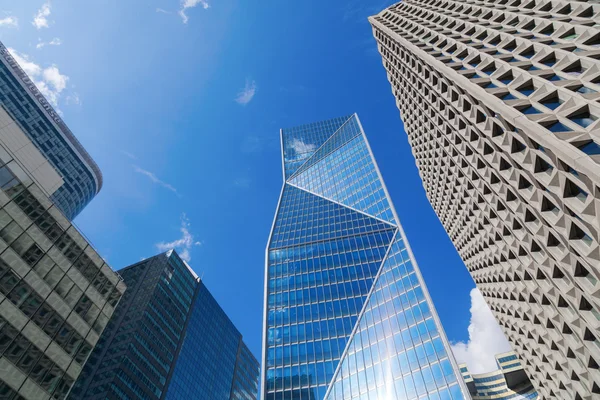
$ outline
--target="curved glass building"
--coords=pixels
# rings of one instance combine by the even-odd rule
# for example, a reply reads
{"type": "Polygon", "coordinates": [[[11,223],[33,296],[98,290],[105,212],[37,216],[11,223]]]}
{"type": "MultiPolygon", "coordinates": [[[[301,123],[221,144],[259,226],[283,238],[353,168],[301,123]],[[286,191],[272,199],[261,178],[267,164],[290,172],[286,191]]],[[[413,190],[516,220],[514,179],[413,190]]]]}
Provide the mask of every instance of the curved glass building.
{"type": "Polygon", "coordinates": [[[100,190],[102,186],[102,175],[98,167],[61,118],[36,87],[2,43],[0,43],[0,105],[3,109],[49,162],[62,178],[62,184],[51,193],[47,193],[50,198],[69,220],[73,220],[94,197],[100,190]]]}
{"type": "Polygon", "coordinates": [[[473,400],[538,400],[539,396],[533,385],[525,373],[522,365],[515,352],[511,352],[503,353],[496,355],[496,361],[499,369],[492,372],[480,374],[471,374],[466,364],[459,365],[462,376],[468,388],[473,400]]]}
{"type": "Polygon", "coordinates": [[[284,182],[267,250],[263,357],[262,398],[268,400],[379,399],[406,399],[421,398],[450,400],[468,398],[445,336],[382,180],[358,118],[353,115],[281,130],[284,182]]]}

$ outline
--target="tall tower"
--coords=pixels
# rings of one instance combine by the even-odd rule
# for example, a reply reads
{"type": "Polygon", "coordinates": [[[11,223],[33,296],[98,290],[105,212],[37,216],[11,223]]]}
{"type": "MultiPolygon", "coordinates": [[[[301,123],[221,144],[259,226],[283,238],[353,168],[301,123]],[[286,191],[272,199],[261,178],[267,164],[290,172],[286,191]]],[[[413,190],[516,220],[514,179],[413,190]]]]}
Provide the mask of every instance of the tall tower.
{"type": "Polygon", "coordinates": [[[312,400],[366,398],[379,399],[410,399],[429,393],[430,398],[459,399],[468,398],[444,333],[386,190],[358,118],[357,114],[281,130],[284,183],[267,249],[262,384],[261,394],[265,400],[312,400]]]}
{"type": "Polygon", "coordinates": [[[599,211],[600,187],[600,108],[597,103],[600,98],[600,4],[596,1],[505,0],[497,1],[406,0],[369,18],[428,198],[445,228],[536,387],[543,398],[588,399],[600,397],[600,310],[598,296],[600,285],[599,211]]]}

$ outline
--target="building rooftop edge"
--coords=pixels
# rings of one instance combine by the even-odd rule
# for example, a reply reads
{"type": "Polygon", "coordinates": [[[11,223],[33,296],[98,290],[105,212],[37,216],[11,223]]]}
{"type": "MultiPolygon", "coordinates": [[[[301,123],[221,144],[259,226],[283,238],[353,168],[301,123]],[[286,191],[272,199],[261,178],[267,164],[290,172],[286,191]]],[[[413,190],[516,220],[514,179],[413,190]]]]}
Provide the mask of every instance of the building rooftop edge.
{"type": "Polygon", "coordinates": [[[10,53],[4,44],[0,41],[0,55],[6,62],[26,89],[31,93],[33,98],[38,102],[40,107],[49,119],[54,123],[80,156],[89,166],[97,181],[96,195],[99,193],[103,185],[103,178],[102,173],[98,166],[89,153],[85,149],[50,103],[48,101],[10,53]]]}

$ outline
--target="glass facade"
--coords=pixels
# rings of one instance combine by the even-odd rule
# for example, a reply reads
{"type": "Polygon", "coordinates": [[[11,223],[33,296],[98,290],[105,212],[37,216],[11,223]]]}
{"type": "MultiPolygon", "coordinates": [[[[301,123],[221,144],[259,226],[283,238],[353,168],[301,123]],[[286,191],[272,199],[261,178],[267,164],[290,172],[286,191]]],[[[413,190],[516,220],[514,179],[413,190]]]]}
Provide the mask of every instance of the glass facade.
{"type": "Polygon", "coordinates": [[[125,284],[108,266],[77,230],[28,176],[28,172],[10,156],[4,141],[0,141],[0,399],[11,400],[65,399],[88,357],[105,328],[125,290],[125,284]]]}
{"type": "Polygon", "coordinates": [[[463,399],[466,388],[457,378],[458,370],[420,275],[408,248],[357,116],[353,115],[281,131],[285,181],[268,246],[265,305],[264,365],[261,391],[265,400],[382,399],[463,399]]]}
{"type": "Polygon", "coordinates": [[[514,352],[498,354],[496,359],[499,370],[482,374],[471,374],[466,364],[459,365],[462,376],[469,390],[473,400],[485,400],[489,399],[500,400],[537,400],[539,396],[532,383],[527,376],[517,356],[514,352]]]}
{"type": "Polygon", "coordinates": [[[128,288],[110,323],[70,395],[70,399],[141,399],[156,400],[163,399],[208,398],[218,400],[255,400],[257,396],[259,365],[248,351],[239,333],[197,276],[180,258],[175,251],[169,251],[128,267],[120,271],[128,288]]]}
{"type": "Polygon", "coordinates": [[[184,340],[169,386],[166,396],[167,400],[191,399],[256,400],[258,387],[259,363],[250,352],[243,341],[241,335],[202,282],[200,282],[197,297],[186,331],[184,340]]]}
{"type": "Polygon", "coordinates": [[[51,199],[69,220],[73,220],[101,189],[102,183],[102,176],[98,167],[59,116],[23,71],[1,42],[0,45],[0,106],[16,121],[23,131],[43,155],[59,173],[64,181],[63,185],[51,195],[51,199]]]}

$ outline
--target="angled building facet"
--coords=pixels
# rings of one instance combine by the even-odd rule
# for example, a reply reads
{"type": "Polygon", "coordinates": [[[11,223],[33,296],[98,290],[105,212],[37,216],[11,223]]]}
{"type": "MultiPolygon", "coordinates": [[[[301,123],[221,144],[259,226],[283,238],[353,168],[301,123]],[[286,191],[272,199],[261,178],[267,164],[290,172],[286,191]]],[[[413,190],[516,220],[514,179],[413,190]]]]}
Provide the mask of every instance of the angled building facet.
{"type": "Polygon", "coordinates": [[[432,398],[453,399],[468,398],[447,341],[388,195],[358,118],[354,115],[281,130],[284,183],[267,250],[262,386],[261,392],[264,400],[312,400],[366,398],[379,399],[410,399],[427,394],[432,398]]]}

